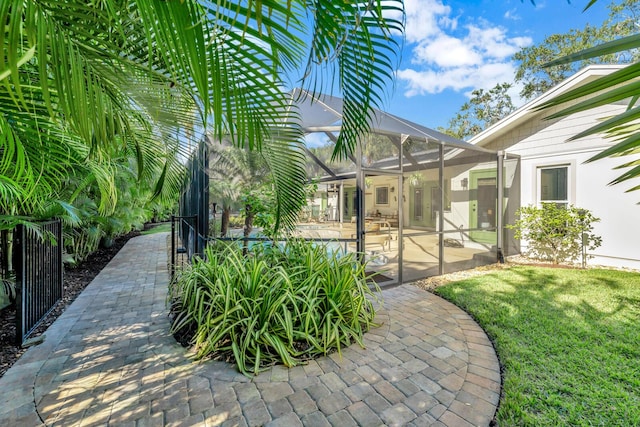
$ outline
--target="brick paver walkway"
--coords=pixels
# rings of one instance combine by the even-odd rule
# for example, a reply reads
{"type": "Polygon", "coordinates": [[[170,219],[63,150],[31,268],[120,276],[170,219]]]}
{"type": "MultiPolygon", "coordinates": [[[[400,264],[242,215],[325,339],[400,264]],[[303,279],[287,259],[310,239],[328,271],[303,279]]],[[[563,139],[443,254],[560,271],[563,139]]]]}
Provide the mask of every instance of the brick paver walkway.
{"type": "Polygon", "coordinates": [[[336,354],[290,369],[275,367],[251,379],[239,374],[229,364],[212,361],[193,363],[168,333],[168,320],[165,302],[167,285],[166,233],[133,238],[69,308],[48,330],[43,343],[28,350],[0,380],[0,425],[15,426],[59,425],[186,426],[263,426],[377,426],[382,425],[487,426],[493,417],[499,397],[500,383],[499,365],[494,350],[485,334],[469,316],[448,302],[412,286],[405,285],[383,291],[385,305],[378,318],[385,324],[365,335],[366,350],[356,345],[344,350],[341,357],[336,354]]]}

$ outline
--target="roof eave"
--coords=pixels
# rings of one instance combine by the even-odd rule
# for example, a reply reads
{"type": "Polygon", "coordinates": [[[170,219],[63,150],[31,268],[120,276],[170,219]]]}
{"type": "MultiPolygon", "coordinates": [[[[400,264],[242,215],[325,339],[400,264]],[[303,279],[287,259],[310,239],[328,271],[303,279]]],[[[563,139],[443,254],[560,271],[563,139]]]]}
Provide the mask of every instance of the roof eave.
{"type": "Polygon", "coordinates": [[[523,121],[528,119],[531,115],[536,113],[535,109],[539,106],[555,97],[572,89],[580,84],[585,80],[593,76],[603,76],[624,67],[626,65],[608,64],[594,64],[583,68],[571,76],[561,82],[543,94],[527,103],[506,117],[476,135],[467,142],[471,144],[482,147],[485,144],[492,141],[492,136],[505,132],[516,127],[523,121]]]}

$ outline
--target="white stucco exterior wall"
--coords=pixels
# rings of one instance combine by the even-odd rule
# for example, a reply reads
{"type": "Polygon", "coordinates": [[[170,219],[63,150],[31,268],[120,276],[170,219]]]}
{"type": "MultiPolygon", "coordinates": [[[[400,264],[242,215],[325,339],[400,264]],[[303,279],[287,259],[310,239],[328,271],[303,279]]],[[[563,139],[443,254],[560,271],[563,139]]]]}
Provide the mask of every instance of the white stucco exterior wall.
{"type": "MultiPolygon", "coordinates": [[[[542,120],[542,114],[534,114],[526,121],[485,146],[500,149],[521,156],[521,206],[537,204],[539,200],[538,168],[543,167],[569,165],[569,200],[572,205],[589,210],[602,220],[595,225],[594,232],[602,237],[602,246],[593,252],[588,264],[640,269],[640,191],[624,193],[633,183],[610,186],[610,182],[624,171],[612,169],[631,158],[604,159],[591,163],[585,163],[589,158],[610,146],[611,142],[599,136],[592,136],[568,143],[568,138],[593,125],[603,118],[622,110],[624,105],[611,105],[602,107],[594,111],[576,114],[559,120],[549,121],[542,120]]],[[[522,247],[526,250],[526,242],[522,242],[522,247]]]]}

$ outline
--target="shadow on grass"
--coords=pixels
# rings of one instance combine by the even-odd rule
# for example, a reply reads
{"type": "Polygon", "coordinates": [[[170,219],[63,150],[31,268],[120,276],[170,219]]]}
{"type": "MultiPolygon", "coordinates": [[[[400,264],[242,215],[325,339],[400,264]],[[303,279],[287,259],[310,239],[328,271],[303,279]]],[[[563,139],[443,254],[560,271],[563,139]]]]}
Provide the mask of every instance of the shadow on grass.
{"type": "Polygon", "coordinates": [[[637,326],[640,319],[640,274],[608,270],[576,270],[530,267],[514,267],[505,270],[450,284],[437,289],[437,293],[468,311],[485,330],[493,341],[503,368],[504,388],[497,420],[502,425],[640,425],[640,378],[637,374],[637,362],[640,358],[640,330],[637,326]]]}

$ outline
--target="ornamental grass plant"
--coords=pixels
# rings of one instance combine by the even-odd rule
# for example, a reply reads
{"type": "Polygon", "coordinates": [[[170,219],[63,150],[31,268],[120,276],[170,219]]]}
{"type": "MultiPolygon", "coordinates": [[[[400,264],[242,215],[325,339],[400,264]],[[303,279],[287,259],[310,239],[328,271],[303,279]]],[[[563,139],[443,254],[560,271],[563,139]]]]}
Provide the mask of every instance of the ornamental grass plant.
{"type": "Polygon", "coordinates": [[[173,319],[172,332],[190,331],[188,344],[192,346],[198,359],[210,357],[234,362],[243,374],[257,374],[267,367],[280,363],[290,367],[315,357],[337,351],[355,342],[364,347],[362,339],[365,332],[374,325],[375,306],[379,301],[376,287],[372,290],[365,274],[365,267],[358,262],[355,255],[331,251],[328,246],[294,239],[281,244],[253,245],[247,255],[243,255],[242,245],[219,242],[207,248],[204,259],[197,260],[179,276],[172,286],[171,292],[173,319]]]}

